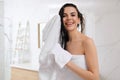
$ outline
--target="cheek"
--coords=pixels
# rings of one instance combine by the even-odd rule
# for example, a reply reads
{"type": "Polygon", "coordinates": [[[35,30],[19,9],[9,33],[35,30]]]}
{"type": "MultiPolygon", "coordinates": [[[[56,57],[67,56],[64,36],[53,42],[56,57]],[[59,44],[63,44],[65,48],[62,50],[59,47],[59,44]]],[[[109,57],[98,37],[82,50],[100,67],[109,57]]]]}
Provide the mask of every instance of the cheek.
{"type": "Polygon", "coordinates": [[[63,23],[65,26],[65,21],[66,21],[64,17],[63,19],[63,23]]]}
{"type": "Polygon", "coordinates": [[[65,18],[62,19],[64,24],[65,21],[65,18]]]}

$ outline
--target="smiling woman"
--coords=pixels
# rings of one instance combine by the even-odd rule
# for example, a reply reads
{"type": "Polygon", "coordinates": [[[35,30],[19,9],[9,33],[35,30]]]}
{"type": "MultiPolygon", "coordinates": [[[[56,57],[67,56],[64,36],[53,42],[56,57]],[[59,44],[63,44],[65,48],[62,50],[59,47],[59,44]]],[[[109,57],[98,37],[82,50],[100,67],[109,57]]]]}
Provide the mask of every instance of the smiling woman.
{"type": "MultiPolygon", "coordinates": [[[[76,80],[84,79],[87,80],[99,80],[99,73],[98,62],[96,48],[92,39],[87,36],[83,33],[85,25],[84,24],[84,19],[82,13],[77,9],[76,5],[70,3],[63,5],[63,6],[60,10],[59,14],[61,17],[61,21],[63,24],[62,23],[61,28],[62,26],[61,31],[63,34],[61,39],[64,41],[61,41],[63,48],[71,53],[71,55],[84,55],[85,59],[82,61],[85,61],[86,67],[87,68],[84,68],[80,67],[84,64],[81,64],[80,63],[81,62],[77,61],[77,57],[76,59],[77,63],[78,64],[80,64],[78,67],[78,65],[76,65],[76,62],[72,61],[72,60],[67,63],[66,66],[69,69],[67,70],[71,70],[74,74],[74,75],[78,75],[78,78],[72,75],[72,74],[69,74],[69,76],[71,75],[71,78],[75,77],[73,78],[76,80]],[[81,25],[81,32],[80,32],[76,29],[80,26],[77,25],[81,25]],[[63,28],[65,29],[63,31],[62,27],[63,28]],[[63,35],[66,34],[66,36],[63,35]]],[[[66,77],[65,80],[67,80],[66,77]]],[[[69,71],[68,73],[70,73],[69,71]]]]}
{"type": "Polygon", "coordinates": [[[82,15],[77,8],[77,6],[71,3],[67,3],[63,5],[59,12],[59,16],[55,16],[49,23],[50,24],[46,26],[44,31],[49,31],[49,35],[47,32],[48,39],[47,37],[45,41],[45,45],[42,49],[40,57],[40,80],[47,80],[55,78],[57,80],[99,80],[99,71],[97,53],[96,48],[93,40],[89,37],[84,34],[84,27],[85,27],[84,23],[84,19],[82,15]],[[81,25],[81,31],[78,30],[79,25],[81,25]],[[52,43],[51,45],[50,47],[50,43],[52,43]],[[45,49],[48,48],[50,49],[45,49]],[[56,24],[57,23],[59,24],[56,24]],[[47,30],[48,29],[50,30],[47,30]]]}

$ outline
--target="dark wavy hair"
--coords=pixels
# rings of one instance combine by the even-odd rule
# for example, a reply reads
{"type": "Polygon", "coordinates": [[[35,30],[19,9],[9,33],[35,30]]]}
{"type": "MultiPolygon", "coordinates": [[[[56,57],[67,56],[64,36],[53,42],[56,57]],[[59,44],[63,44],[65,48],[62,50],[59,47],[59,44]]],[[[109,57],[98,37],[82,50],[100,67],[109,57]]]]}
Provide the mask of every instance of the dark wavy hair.
{"type": "MultiPolygon", "coordinates": [[[[75,5],[71,3],[67,3],[63,5],[60,10],[59,13],[61,20],[61,25],[60,36],[60,40],[61,48],[62,46],[65,50],[66,48],[66,44],[68,40],[69,42],[69,39],[67,31],[64,26],[63,21],[64,9],[67,7],[74,7],[76,9],[78,16],[78,18],[80,18],[81,29],[81,33],[84,33],[85,24],[84,19],[82,13],[80,13],[76,5],[75,5]]],[[[79,24],[78,25],[79,27],[79,24]]]]}

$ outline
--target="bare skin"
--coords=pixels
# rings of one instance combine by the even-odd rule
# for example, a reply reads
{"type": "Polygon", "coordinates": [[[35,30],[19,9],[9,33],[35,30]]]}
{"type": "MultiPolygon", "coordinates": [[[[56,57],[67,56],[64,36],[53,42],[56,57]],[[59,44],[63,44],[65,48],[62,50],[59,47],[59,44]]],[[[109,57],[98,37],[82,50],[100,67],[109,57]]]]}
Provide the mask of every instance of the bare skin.
{"type": "Polygon", "coordinates": [[[65,65],[74,72],[85,80],[99,80],[99,74],[98,59],[97,54],[96,47],[93,40],[87,36],[83,34],[77,30],[77,24],[81,23],[80,22],[80,20],[77,15],[78,15],[76,9],[73,7],[66,7],[64,11],[64,13],[63,22],[65,27],[68,32],[69,37],[69,41],[67,43],[66,49],[73,55],[85,55],[85,59],[87,64],[87,70],[83,69],[82,68],[77,66],[77,65],[70,61],[65,65]]]}

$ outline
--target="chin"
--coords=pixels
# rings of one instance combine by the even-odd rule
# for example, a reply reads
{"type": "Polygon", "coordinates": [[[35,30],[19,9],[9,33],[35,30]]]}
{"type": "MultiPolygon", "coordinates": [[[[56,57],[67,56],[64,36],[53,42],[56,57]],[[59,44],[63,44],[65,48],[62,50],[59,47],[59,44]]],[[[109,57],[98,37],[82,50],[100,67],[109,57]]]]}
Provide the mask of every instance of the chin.
{"type": "Polygon", "coordinates": [[[74,28],[68,28],[65,30],[70,31],[74,30],[74,28]]]}
{"type": "Polygon", "coordinates": [[[67,29],[65,30],[70,31],[74,29],[74,27],[73,26],[69,26],[65,28],[67,29]]]}

